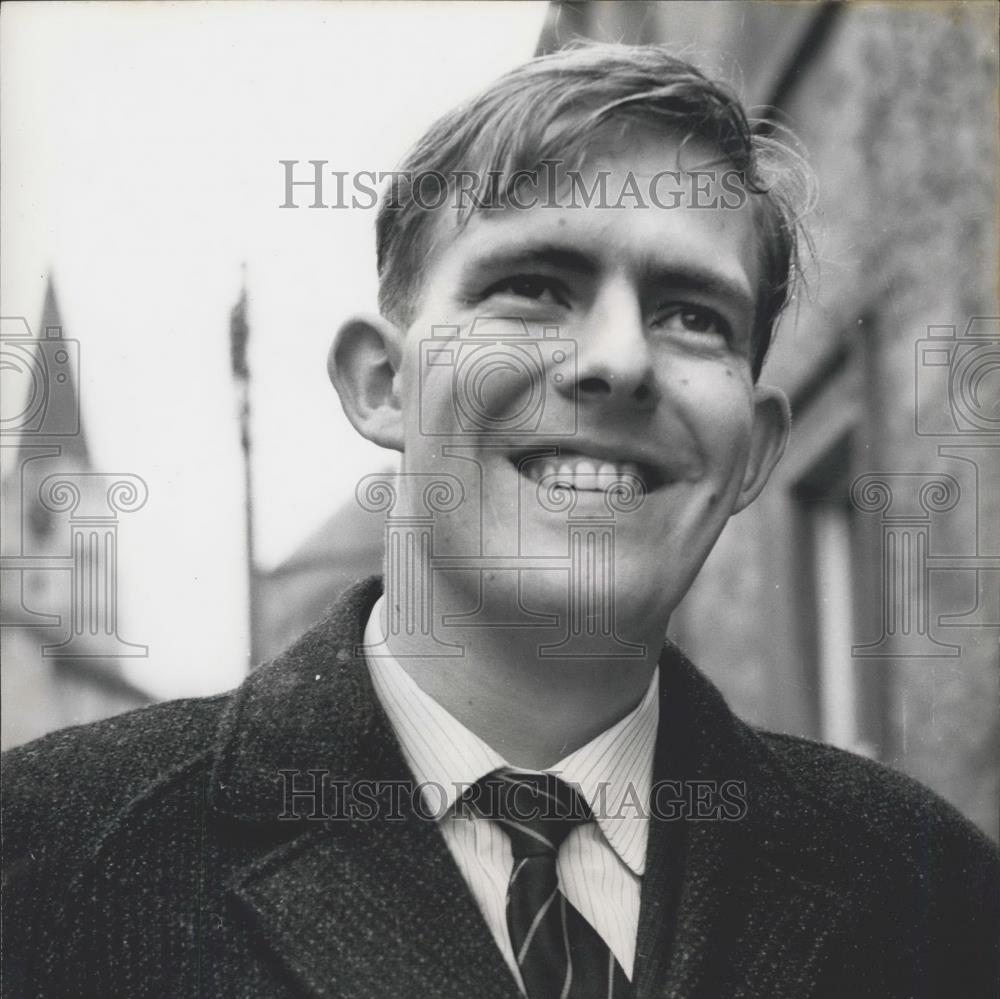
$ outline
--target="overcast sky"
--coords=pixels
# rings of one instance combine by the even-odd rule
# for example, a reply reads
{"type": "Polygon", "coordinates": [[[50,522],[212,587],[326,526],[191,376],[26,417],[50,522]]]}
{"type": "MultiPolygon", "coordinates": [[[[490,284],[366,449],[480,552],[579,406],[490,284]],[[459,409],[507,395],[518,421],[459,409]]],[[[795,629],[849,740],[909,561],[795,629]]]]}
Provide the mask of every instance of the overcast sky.
{"type": "Polygon", "coordinates": [[[246,260],[250,306],[259,556],[265,567],[278,562],[350,495],[359,476],[390,461],[391,455],[361,441],[345,421],[325,373],[325,354],[338,320],[354,310],[375,308],[373,211],[283,210],[283,160],[328,160],[330,170],[390,170],[433,118],[533,53],[545,12],[544,3],[233,3],[4,4],[0,29],[3,241],[0,256],[3,315],[23,315],[36,331],[47,276],[54,273],[66,335],[79,340],[82,413],[95,470],[138,473],[150,487],[146,508],[123,518],[120,530],[123,611],[122,638],[150,646],[150,658],[130,666],[132,679],[161,697],[215,691],[237,683],[246,669],[241,465],[229,364],[228,314],[239,294],[241,262],[246,260]]]}

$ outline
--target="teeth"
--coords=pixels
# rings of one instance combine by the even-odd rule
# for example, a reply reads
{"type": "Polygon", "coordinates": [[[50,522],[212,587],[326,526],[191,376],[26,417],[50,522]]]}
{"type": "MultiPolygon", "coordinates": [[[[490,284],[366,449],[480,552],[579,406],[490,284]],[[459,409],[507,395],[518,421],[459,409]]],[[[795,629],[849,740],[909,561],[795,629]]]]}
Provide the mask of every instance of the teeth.
{"type": "Polygon", "coordinates": [[[596,480],[596,466],[593,461],[585,460],[581,460],[575,463],[573,486],[578,490],[590,490],[599,489],[600,485],[596,480]]]}
{"type": "Polygon", "coordinates": [[[581,491],[605,491],[629,477],[639,478],[639,468],[634,462],[596,462],[590,458],[565,458],[560,461],[550,460],[529,462],[524,469],[525,474],[534,481],[548,480],[552,484],[581,491]]]}

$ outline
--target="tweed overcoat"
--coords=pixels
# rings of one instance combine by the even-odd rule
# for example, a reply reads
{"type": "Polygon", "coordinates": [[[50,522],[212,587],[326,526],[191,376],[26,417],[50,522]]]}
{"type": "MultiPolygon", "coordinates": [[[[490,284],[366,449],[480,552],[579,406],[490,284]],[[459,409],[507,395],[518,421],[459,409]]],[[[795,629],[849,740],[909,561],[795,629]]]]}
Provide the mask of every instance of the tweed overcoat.
{"type": "MultiPolygon", "coordinates": [[[[515,999],[519,993],[434,823],[397,798],[398,808],[351,814],[315,794],[289,800],[288,773],[300,774],[292,788],[351,789],[361,781],[396,782],[409,776],[358,651],[367,615],[382,586],[376,578],[350,589],[326,619],[230,695],[168,703],[48,736],[6,754],[4,780],[4,996],[197,997],[435,997],[515,999]]],[[[1000,864],[994,847],[948,805],[914,782],[869,761],[808,741],[754,730],[733,716],[716,690],[675,648],[667,647],[661,660],[661,698],[654,780],[744,781],[746,811],[736,822],[654,817],[650,826],[633,983],[636,997],[807,999],[998,996],[1000,864]]]]}

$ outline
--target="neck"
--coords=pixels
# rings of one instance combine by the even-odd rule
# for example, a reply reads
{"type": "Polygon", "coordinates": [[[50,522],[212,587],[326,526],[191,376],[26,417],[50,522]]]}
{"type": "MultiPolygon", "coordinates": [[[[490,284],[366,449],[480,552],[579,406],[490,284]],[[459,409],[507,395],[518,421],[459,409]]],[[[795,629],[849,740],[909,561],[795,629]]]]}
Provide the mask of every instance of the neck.
{"type": "MultiPolygon", "coordinates": [[[[626,634],[635,645],[644,646],[643,655],[610,658],[572,657],[547,658],[539,655],[539,646],[559,644],[565,630],[549,627],[484,626],[439,628],[435,636],[464,648],[460,655],[438,655],[408,634],[389,635],[388,648],[419,687],[513,765],[530,769],[547,768],[599,735],[634,709],[645,695],[662,646],[665,626],[646,629],[646,635],[624,623],[618,634],[626,634]]],[[[468,599],[452,600],[447,586],[435,590],[435,620],[468,609],[468,599]]]]}

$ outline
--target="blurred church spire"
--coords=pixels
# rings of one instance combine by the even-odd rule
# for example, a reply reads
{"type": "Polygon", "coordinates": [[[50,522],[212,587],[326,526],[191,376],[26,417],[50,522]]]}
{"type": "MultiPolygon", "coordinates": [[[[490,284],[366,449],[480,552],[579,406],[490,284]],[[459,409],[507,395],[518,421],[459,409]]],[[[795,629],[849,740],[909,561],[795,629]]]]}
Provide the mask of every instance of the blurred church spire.
{"type": "Polygon", "coordinates": [[[81,420],[78,388],[79,370],[79,344],[65,335],[53,278],[48,276],[41,317],[33,333],[23,317],[3,319],[3,359],[4,391],[2,439],[4,553],[20,552],[50,531],[53,519],[51,511],[43,506],[29,474],[37,460],[57,458],[59,470],[86,471],[91,467],[88,445],[81,420]]]}
{"type": "MultiPolygon", "coordinates": [[[[15,403],[5,399],[3,426],[5,445],[16,444],[22,449],[32,445],[44,444],[57,445],[64,460],[80,468],[90,468],[90,455],[80,416],[78,381],[80,376],[78,342],[66,337],[55,288],[54,278],[50,275],[47,281],[41,317],[33,336],[24,319],[16,320],[20,327],[14,330],[11,320],[3,320],[5,387],[18,396],[15,403]],[[16,406],[17,412],[9,411],[12,405],[16,406]]],[[[9,468],[19,463],[12,461],[9,468]]]]}

